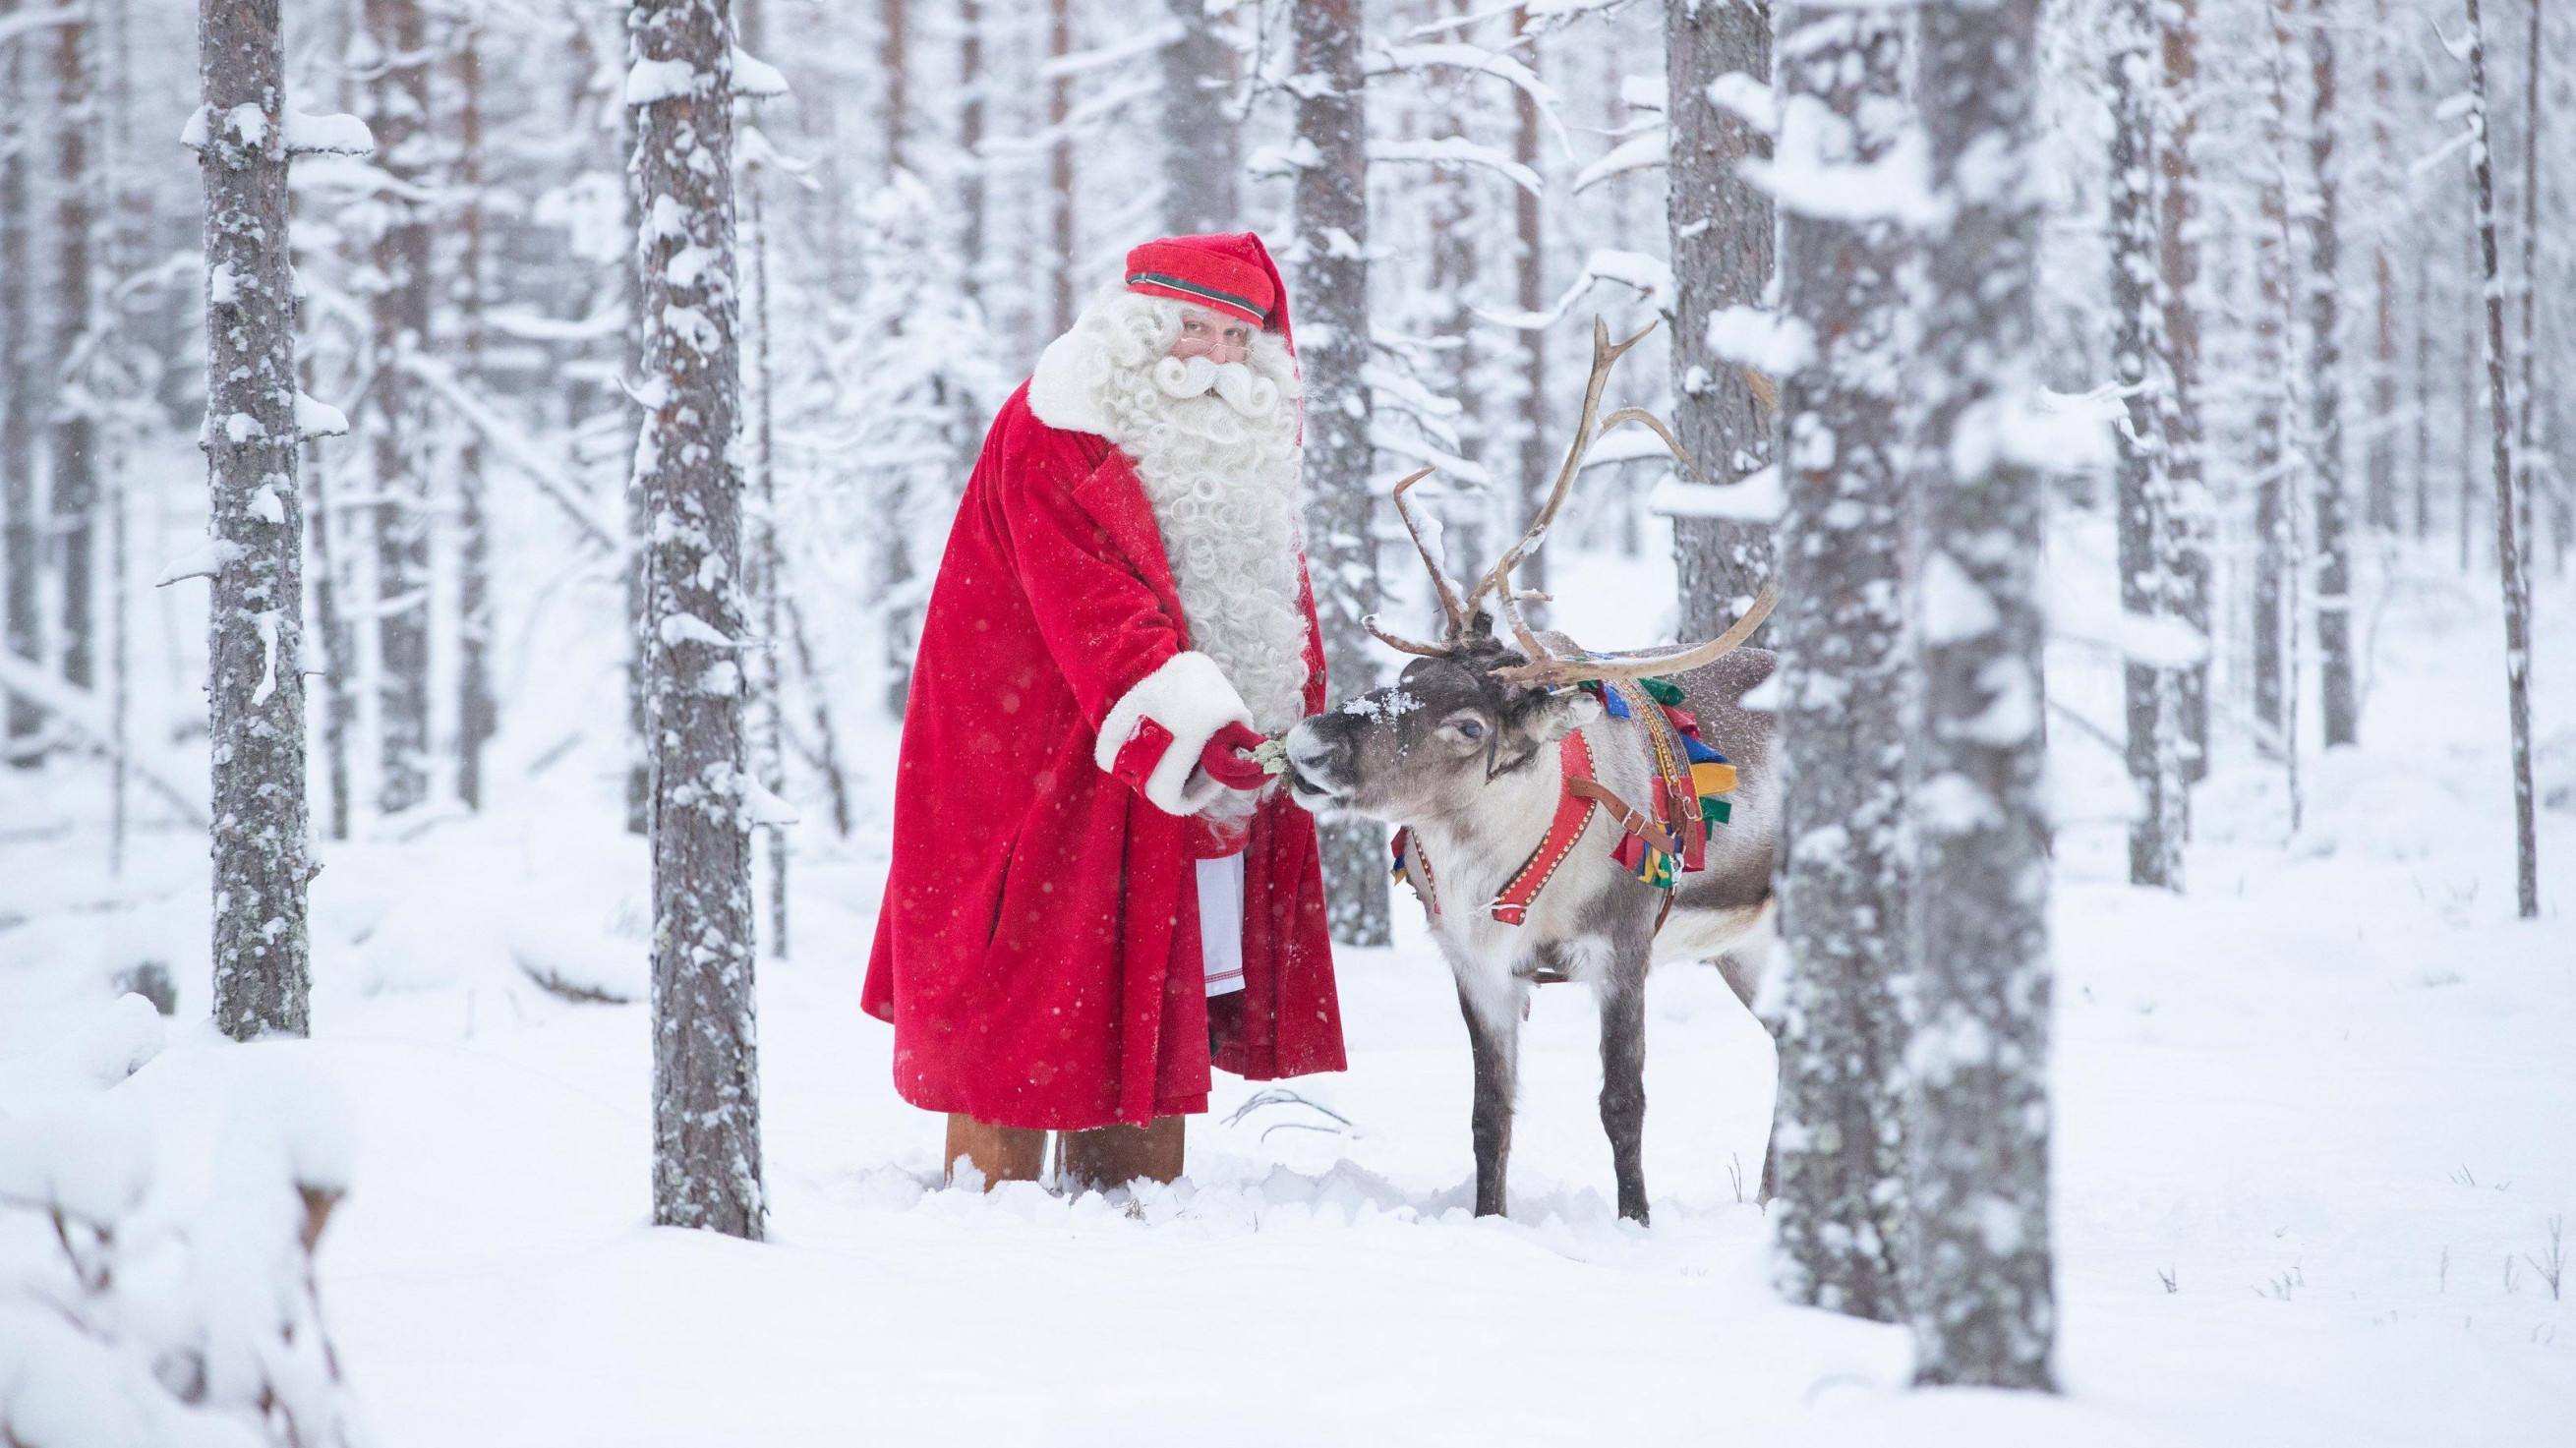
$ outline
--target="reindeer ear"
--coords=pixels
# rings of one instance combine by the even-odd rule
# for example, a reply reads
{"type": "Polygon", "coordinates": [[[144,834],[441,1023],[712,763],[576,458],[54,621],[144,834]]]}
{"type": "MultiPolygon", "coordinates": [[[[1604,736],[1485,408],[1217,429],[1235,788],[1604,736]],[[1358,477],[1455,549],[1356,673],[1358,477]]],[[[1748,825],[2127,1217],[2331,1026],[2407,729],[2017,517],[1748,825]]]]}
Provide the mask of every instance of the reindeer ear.
{"type": "Polygon", "coordinates": [[[1567,735],[1601,717],[1604,708],[1599,698],[1589,691],[1577,687],[1549,691],[1533,691],[1532,711],[1528,717],[1529,732],[1535,742],[1543,744],[1559,742],[1567,735]]]}

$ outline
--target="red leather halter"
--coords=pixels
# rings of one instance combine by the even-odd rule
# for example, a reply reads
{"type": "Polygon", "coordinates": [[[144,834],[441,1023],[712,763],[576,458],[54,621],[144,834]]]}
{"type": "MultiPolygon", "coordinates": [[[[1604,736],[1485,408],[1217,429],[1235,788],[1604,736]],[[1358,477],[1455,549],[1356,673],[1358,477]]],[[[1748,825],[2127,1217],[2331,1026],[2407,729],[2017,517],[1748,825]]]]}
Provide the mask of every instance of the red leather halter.
{"type": "Polygon", "coordinates": [[[1597,805],[1594,797],[1571,788],[1575,781],[1592,781],[1592,755],[1581,729],[1567,733],[1559,747],[1564,784],[1548,831],[1531,855],[1505,884],[1489,909],[1499,922],[1516,926],[1522,924],[1530,905],[1572,851],[1597,805]]]}

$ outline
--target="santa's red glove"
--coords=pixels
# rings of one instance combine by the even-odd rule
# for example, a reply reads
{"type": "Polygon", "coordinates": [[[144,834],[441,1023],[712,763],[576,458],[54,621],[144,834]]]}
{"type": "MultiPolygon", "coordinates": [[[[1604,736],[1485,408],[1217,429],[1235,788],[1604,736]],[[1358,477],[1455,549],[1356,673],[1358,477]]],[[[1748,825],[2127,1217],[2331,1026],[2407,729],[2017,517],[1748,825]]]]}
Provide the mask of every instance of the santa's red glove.
{"type": "Polygon", "coordinates": [[[1259,764],[1238,751],[1249,751],[1266,742],[1265,737],[1244,724],[1237,722],[1227,725],[1205,745],[1199,760],[1200,766],[1209,777],[1230,788],[1244,791],[1259,790],[1272,778],[1259,764]]]}

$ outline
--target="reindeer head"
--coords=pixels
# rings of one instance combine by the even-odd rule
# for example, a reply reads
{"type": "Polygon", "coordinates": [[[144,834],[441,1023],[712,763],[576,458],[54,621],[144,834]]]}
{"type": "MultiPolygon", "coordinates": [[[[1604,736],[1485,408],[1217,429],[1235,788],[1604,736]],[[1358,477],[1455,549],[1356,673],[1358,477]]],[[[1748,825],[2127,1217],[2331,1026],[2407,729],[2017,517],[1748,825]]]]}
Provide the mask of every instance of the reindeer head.
{"type": "Polygon", "coordinates": [[[1288,737],[1291,797],[1310,810],[1333,806],[1400,824],[1435,819],[1469,808],[1489,785],[1519,773],[1567,734],[1599,717],[1602,703],[1579,683],[1676,674],[1704,665],[1739,647],[1767,616],[1775,597],[1768,591],[1720,637],[1689,647],[1598,656],[1542,639],[1524,618],[1523,603],[1544,597],[1515,589],[1511,573],[1543,541],[1593,443],[1630,421],[1652,430],[1687,469],[1691,462],[1663,423],[1639,408],[1599,416],[1600,401],[1611,366],[1653,328],[1613,345],[1596,318],[1593,358],[1576,435],[1547,500],[1520,539],[1463,595],[1422,533],[1405,494],[1432,472],[1428,468],[1406,477],[1392,490],[1396,508],[1429,572],[1447,624],[1443,641],[1428,644],[1393,635],[1371,618],[1363,622],[1379,641],[1415,657],[1394,685],[1361,694],[1301,723],[1288,737]],[[1494,635],[1497,613],[1512,635],[1508,642],[1494,635]]]}

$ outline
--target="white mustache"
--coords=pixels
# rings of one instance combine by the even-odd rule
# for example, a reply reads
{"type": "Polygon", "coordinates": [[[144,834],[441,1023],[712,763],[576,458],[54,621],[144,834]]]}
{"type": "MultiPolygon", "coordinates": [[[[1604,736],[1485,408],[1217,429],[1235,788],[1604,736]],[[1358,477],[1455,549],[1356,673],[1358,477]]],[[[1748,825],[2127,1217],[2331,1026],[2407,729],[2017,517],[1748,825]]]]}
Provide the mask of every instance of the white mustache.
{"type": "Polygon", "coordinates": [[[1255,372],[1245,362],[1219,364],[1204,356],[1184,358],[1166,356],[1155,364],[1152,377],[1160,390],[1172,398],[1198,397],[1213,391],[1227,407],[1243,417],[1257,419],[1272,416],[1280,402],[1280,386],[1255,372]]]}

